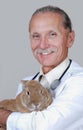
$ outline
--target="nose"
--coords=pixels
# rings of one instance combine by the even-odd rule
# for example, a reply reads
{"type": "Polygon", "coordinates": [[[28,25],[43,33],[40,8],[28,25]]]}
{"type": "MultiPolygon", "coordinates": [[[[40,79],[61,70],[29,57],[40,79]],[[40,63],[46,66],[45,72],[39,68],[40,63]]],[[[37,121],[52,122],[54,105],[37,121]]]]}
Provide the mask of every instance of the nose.
{"type": "Polygon", "coordinates": [[[40,104],[35,104],[35,110],[40,110],[40,104]]]}
{"type": "Polygon", "coordinates": [[[40,42],[39,46],[40,44],[40,48],[44,49],[48,47],[48,41],[46,37],[44,36],[45,37],[41,37],[40,42]]]}

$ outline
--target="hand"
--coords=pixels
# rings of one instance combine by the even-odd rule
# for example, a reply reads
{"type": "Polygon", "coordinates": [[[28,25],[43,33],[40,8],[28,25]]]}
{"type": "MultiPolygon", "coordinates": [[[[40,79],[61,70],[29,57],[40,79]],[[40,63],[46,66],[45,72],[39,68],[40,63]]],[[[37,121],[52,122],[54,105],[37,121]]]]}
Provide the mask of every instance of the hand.
{"type": "Polygon", "coordinates": [[[0,109],[0,124],[1,124],[5,126],[6,124],[6,123],[8,116],[13,112],[6,110],[0,109]]]}

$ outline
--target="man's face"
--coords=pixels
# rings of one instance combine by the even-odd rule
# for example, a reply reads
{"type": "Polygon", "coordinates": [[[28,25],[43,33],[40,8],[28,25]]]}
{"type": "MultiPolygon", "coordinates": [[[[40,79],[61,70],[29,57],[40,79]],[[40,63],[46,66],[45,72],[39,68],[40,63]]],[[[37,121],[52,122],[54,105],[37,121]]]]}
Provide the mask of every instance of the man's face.
{"type": "Polygon", "coordinates": [[[56,13],[56,14],[51,12],[47,12],[45,13],[41,13],[34,15],[31,21],[30,26],[30,36],[31,46],[33,53],[36,58],[40,63],[43,67],[47,67],[47,68],[51,69],[58,65],[59,64],[67,57],[68,53],[68,48],[71,47],[72,44],[74,39],[74,32],[69,32],[69,30],[64,28],[62,24],[62,16],[56,13]]]}

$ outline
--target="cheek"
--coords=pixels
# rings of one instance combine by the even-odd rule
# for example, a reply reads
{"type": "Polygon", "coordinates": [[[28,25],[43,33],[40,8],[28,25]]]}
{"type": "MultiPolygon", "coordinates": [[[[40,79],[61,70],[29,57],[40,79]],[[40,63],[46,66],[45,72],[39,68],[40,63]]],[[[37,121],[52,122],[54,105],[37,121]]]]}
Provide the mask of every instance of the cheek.
{"type": "Polygon", "coordinates": [[[33,54],[35,55],[35,51],[36,47],[34,44],[31,44],[31,49],[33,54]]]}
{"type": "Polygon", "coordinates": [[[30,41],[31,45],[31,48],[33,52],[38,48],[39,42],[36,42],[32,40],[30,41]]]}
{"type": "Polygon", "coordinates": [[[52,59],[53,61],[53,58],[57,60],[58,61],[62,59],[66,56],[67,52],[67,47],[63,44],[65,43],[60,43],[62,44],[58,44],[56,45],[57,51],[57,52],[53,54],[52,59]]]}
{"type": "Polygon", "coordinates": [[[59,59],[63,59],[67,56],[68,52],[68,48],[64,45],[62,45],[62,46],[58,48],[58,51],[57,56],[59,59]]]}
{"type": "Polygon", "coordinates": [[[35,44],[31,41],[30,40],[31,45],[30,43],[31,47],[31,49],[34,50],[35,48],[35,44]]]}
{"type": "Polygon", "coordinates": [[[38,59],[38,54],[36,52],[37,47],[35,46],[31,46],[32,54],[33,52],[34,57],[38,59]]]}

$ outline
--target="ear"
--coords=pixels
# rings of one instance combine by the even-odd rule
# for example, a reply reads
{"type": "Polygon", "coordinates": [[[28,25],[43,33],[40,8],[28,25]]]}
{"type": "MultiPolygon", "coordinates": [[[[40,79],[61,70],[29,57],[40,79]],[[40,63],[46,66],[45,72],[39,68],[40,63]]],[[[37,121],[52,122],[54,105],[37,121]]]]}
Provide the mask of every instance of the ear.
{"type": "Polygon", "coordinates": [[[69,48],[72,47],[73,44],[75,39],[75,32],[73,31],[71,32],[69,32],[68,37],[67,47],[69,48]]]}
{"type": "Polygon", "coordinates": [[[23,91],[26,87],[26,83],[30,82],[27,80],[21,80],[22,86],[23,91]]]}

